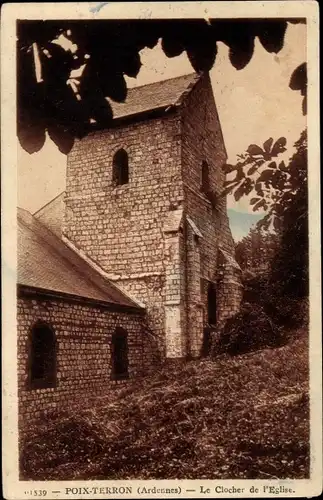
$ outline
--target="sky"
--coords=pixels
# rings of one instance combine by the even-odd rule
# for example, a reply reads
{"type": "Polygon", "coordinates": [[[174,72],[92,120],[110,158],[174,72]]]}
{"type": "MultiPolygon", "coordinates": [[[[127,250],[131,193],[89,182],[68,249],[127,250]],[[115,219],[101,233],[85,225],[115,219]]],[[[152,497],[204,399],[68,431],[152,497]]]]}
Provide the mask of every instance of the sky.
{"type": "MultiPolygon", "coordinates": [[[[306,60],[306,25],[289,25],[286,32],[284,47],[278,54],[268,54],[256,38],[254,54],[249,64],[243,70],[236,70],[229,61],[228,49],[223,43],[218,43],[218,52],[215,65],[210,73],[214,95],[228,155],[228,163],[235,163],[237,155],[245,151],[251,143],[261,144],[270,137],[276,139],[282,136],[286,137],[288,148],[286,155],[291,157],[293,145],[306,125],[306,120],[302,113],[302,98],[299,92],[289,90],[289,83],[292,72],[300,64],[306,60]]],[[[65,189],[66,156],[60,153],[54,143],[48,137],[44,146],[40,152],[30,155],[18,145],[18,205],[33,213],[65,189]]],[[[182,75],[193,71],[185,53],[175,58],[170,59],[165,56],[159,45],[152,49],[144,49],[141,53],[142,67],[136,79],[127,78],[128,88],[182,75]]],[[[252,212],[248,199],[244,198],[237,202],[229,195],[228,200],[228,211],[231,228],[235,240],[239,240],[248,233],[250,227],[260,219],[263,214],[252,212]]]]}

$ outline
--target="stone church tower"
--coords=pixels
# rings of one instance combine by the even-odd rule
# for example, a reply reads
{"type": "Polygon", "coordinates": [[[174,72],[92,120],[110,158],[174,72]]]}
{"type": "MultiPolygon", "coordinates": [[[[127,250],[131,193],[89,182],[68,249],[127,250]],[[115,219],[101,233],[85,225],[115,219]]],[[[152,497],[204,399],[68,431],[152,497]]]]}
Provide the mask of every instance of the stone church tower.
{"type": "Polygon", "coordinates": [[[193,74],[128,90],[127,102],[121,104],[111,103],[114,111],[113,126],[107,130],[96,131],[76,143],[68,158],[63,234],[77,249],[105,272],[107,277],[134,299],[146,307],[148,326],[151,333],[156,336],[161,354],[167,358],[187,358],[200,356],[205,347],[208,331],[218,331],[225,319],[239,310],[241,295],[238,267],[234,259],[234,246],[228,222],[225,197],[219,197],[225,177],[221,167],[226,161],[226,153],[209,76],[193,74]]]}

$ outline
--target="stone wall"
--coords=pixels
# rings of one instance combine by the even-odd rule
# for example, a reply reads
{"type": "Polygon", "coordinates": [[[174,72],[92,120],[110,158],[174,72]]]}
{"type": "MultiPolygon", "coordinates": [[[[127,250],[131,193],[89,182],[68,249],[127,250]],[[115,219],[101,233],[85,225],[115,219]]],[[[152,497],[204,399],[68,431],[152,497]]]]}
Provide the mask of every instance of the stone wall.
{"type": "Polygon", "coordinates": [[[71,400],[75,402],[81,399],[85,401],[89,398],[104,393],[110,388],[116,385],[126,383],[126,381],[116,381],[111,378],[111,339],[116,327],[123,327],[128,333],[129,378],[144,376],[154,369],[156,364],[156,350],[153,341],[146,328],[145,317],[141,314],[133,314],[121,312],[115,312],[90,305],[73,303],[65,301],[42,298],[33,299],[21,296],[18,300],[18,374],[19,414],[20,422],[39,417],[41,412],[67,405],[71,400]],[[55,388],[33,389],[29,388],[29,351],[30,345],[29,336],[32,328],[37,321],[46,322],[55,332],[57,347],[57,383],[55,388]]]}
{"type": "Polygon", "coordinates": [[[190,234],[187,242],[188,248],[188,264],[187,271],[189,302],[188,311],[191,342],[191,354],[196,357],[201,351],[203,340],[203,330],[207,325],[207,282],[214,282],[217,287],[217,312],[219,327],[223,323],[224,319],[233,315],[239,310],[241,298],[241,289],[238,277],[230,267],[225,267],[225,273],[219,273],[218,260],[218,250],[220,246],[230,255],[234,256],[234,244],[227,214],[226,197],[220,196],[225,179],[225,175],[222,168],[228,158],[226,152],[209,76],[205,75],[195,86],[184,102],[181,113],[182,129],[182,176],[184,180],[184,203],[188,217],[194,222],[202,234],[202,238],[190,234]],[[202,162],[208,163],[208,189],[202,187],[202,162]]]}
{"type": "Polygon", "coordinates": [[[219,266],[217,283],[219,310],[218,329],[221,330],[225,323],[225,321],[239,311],[242,298],[243,287],[241,281],[241,274],[223,261],[219,266]]]}
{"type": "Polygon", "coordinates": [[[186,278],[185,273],[183,272],[185,264],[185,240],[180,227],[178,231],[165,234],[165,251],[168,256],[167,263],[165,270],[165,329],[166,351],[166,356],[169,360],[173,358],[182,359],[186,357],[188,349],[186,331],[186,301],[185,288],[186,278]]]}
{"type": "Polygon", "coordinates": [[[207,318],[207,282],[217,283],[219,291],[217,303],[219,321],[237,311],[240,305],[233,282],[218,276],[218,250],[220,246],[229,254],[234,255],[234,246],[226,210],[226,198],[220,196],[225,178],[222,167],[226,160],[226,153],[209,77],[205,74],[187,94],[177,111],[162,117],[120,125],[108,130],[94,133],[77,142],[68,158],[64,235],[103,269],[116,284],[146,307],[148,327],[157,337],[161,355],[172,358],[200,355],[207,318]],[[129,182],[116,187],[113,180],[113,156],[121,148],[128,152],[129,164],[129,182]],[[209,172],[209,187],[201,191],[203,161],[207,161],[209,172]],[[177,226],[174,221],[180,212],[182,217],[177,226]],[[197,236],[194,226],[202,233],[197,236]]]}
{"type": "Polygon", "coordinates": [[[159,336],[160,350],[165,354],[165,313],[164,309],[165,297],[165,247],[163,235],[163,225],[168,212],[181,204],[183,197],[180,156],[180,123],[178,115],[170,115],[165,117],[118,127],[90,135],[76,143],[68,158],[65,220],[63,232],[72,242],[105,270],[113,281],[146,306],[149,328],[159,336]],[[115,187],[113,180],[113,156],[121,147],[127,151],[129,160],[129,183],[115,187]]]}
{"type": "Polygon", "coordinates": [[[194,232],[188,223],[187,226],[187,238],[186,242],[187,262],[187,285],[186,289],[187,303],[187,322],[188,326],[187,333],[189,340],[189,357],[197,357],[200,355],[202,346],[204,321],[204,304],[202,300],[201,279],[201,256],[200,252],[201,244],[201,239],[194,232]]]}

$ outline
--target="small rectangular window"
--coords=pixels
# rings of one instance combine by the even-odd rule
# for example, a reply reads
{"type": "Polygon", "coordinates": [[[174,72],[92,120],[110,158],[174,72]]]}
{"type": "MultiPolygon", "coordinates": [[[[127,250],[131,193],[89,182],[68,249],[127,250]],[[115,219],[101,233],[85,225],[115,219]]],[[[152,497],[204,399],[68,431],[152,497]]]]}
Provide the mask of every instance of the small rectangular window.
{"type": "Polygon", "coordinates": [[[128,153],[123,149],[119,149],[115,154],[113,158],[113,182],[115,186],[126,184],[129,182],[129,176],[128,153]]]}
{"type": "Polygon", "coordinates": [[[129,378],[128,365],[129,365],[128,358],[128,336],[127,331],[120,327],[117,327],[112,337],[111,356],[112,354],[112,378],[115,380],[120,380],[129,378]]]}
{"type": "Polygon", "coordinates": [[[54,387],[56,384],[56,340],[54,331],[47,325],[42,323],[37,323],[31,331],[30,342],[29,373],[29,382],[31,388],[45,388],[54,387]]]}
{"type": "Polygon", "coordinates": [[[210,189],[209,169],[208,163],[205,161],[202,162],[201,173],[201,191],[205,193],[208,193],[210,189]]]}

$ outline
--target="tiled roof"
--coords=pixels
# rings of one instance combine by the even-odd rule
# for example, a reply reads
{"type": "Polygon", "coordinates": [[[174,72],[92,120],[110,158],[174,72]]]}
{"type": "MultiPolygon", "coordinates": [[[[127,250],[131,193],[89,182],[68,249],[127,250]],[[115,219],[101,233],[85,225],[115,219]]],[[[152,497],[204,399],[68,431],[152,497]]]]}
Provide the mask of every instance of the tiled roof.
{"type": "Polygon", "coordinates": [[[140,308],[137,304],[125,295],[121,291],[94,269],[75,252],[71,249],[58,237],[48,229],[27,211],[18,208],[18,284],[43,290],[61,293],[116,305],[140,308]]]}
{"type": "Polygon", "coordinates": [[[197,73],[190,74],[145,85],[128,89],[127,97],[125,103],[118,103],[108,99],[113,110],[114,119],[138,115],[149,111],[165,109],[170,106],[179,106],[185,96],[193,87],[200,77],[197,73]]]}

